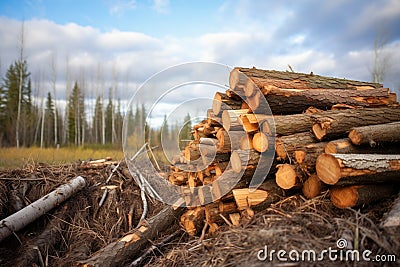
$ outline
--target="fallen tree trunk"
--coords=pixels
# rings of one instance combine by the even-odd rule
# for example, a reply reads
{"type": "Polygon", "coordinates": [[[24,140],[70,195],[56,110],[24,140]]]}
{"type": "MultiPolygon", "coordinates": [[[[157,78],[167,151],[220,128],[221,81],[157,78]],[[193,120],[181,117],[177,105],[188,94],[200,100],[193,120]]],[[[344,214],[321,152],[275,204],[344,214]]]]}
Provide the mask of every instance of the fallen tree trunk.
{"type": "Polygon", "coordinates": [[[15,213],[0,221],[0,242],[14,232],[18,231],[58,205],[86,186],[86,182],[84,178],[80,176],[78,176],[67,183],[59,187],[50,193],[29,205],[15,213]]]}
{"type": "Polygon", "coordinates": [[[342,187],[336,186],[330,189],[330,197],[331,201],[336,207],[341,208],[357,207],[370,204],[379,200],[390,197],[398,191],[398,188],[393,186],[389,184],[381,184],[379,185],[358,185],[342,187]]]}
{"type": "Polygon", "coordinates": [[[336,184],[340,181],[342,186],[343,184],[370,183],[376,183],[392,181],[400,182],[400,155],[365,154],[323,154],[318,157],[316,164],[316,171],[318,176],[324,183],[332,185],[336,184]]]}
{"type": "Polygon", "coordinates": [[[312,131],[318,140],[332,139],[333,138],[342,136],[347,133],[353,128],[363,126],[380,124],[400,121],[400,108],[367,108],[363,109],[353,109],[336,111],[332,111],[328,113],[323,112],[321,113],[312,114],[313,122],[312,131]]]}
{"type": "Polygon", "coordinates": [[[77,263],[81,266],[120,266],[132,260],[140,254],[147,246],[151,244],[150,242],[158,237],[164,231],[171,228],[171,225],[175,224],[180,216],[184,212],[184,208],[175,208],[171,206],[168,206],[161,211],[155,216],[148,220],[146,225],[140,227],[133,232],[116,241],[109,244],[92,255],[89,259],[77,263]]]}
{"type": "Polygon", "coordinates": [[[372,147],[376,147],[377,143],[386,142],[400,142],[400,121],[396,122],[384,124],[371,125],[360,127],[353,128],[349,133],[349,137],[352,143],[356,145],[368,144],[372,147]]]}

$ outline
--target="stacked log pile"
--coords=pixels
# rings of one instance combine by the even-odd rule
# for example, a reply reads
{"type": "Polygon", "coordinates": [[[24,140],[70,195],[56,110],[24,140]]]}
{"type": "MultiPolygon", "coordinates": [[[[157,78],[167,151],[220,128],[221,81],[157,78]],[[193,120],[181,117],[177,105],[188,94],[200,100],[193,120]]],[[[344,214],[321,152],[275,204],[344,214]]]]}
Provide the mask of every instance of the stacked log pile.
{"type": "Polygon", "coordinates": [[[189,208],[181,217],[181,223],[190,235],[202,234],[208,226],[208,232],[213,232],[222,224],[237,225],[251,218],[257,210],[266,208],[272,203],[277,202],[283,196],[292,194],[301,190],[306,198],[312,198],[321,194],[325,189],[329,189],[332,204],[340,208],[361,206],[383,198],[391,196],[397,192],[400,184],[400,109],[395,94],[380,84],[291,72],[270,71],[252,68],[236,68],[231,71],[229,79],[229,89],[225,92],[216,92],[211,110],[207,114],[207,119],[193,127],[194,140],[190,142],[182,154],[174,163],[168,176],[170,182],[199,192],[199,200],[195,204],[190,198],[186,199],[187,204],[200,206],[189,208]],[[265,174],[266,179],[256,191],[249,190],[248,186],[256,167],[265,163],[259,158],[275,148],[275,154],[270,171],[265,174]],[[242,178],[229,193],[223,196],[221,187],[234,186],[217,180],[225,172],[226,177],[243,171],[242,178]],[[268,102],[272,114],[266,114],[263,98],[268,102]],[[203,192],[203,185],[213,183],[210,192],[203,192]],[[199,162],[205,169],[199,170],[199,162]]]}

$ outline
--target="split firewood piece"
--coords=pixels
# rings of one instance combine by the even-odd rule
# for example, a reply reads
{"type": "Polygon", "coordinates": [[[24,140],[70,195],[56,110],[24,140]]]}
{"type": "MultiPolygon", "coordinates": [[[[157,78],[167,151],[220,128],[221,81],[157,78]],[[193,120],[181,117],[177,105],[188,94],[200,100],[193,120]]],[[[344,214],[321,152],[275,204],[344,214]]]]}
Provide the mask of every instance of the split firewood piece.
{"type": "MultiPolygon", "coordinates": [[[[239,122],[243,127],[244,131],[251,134],[254,133],[258,132],[260,129],[260,127],[264,121],[269,120],[269,121],[273,120],[273,116],[271,115],[247,113],[249,114],[243,114],[239,116],[239,122]]],[[[269,129],[268,133],[272,135],[272,129],[269,129]]],[[[264,132],[267,133],[267,131],[264,132]]]]}
{"type": "Polygon", "coordinates": [[[205,212],[205,211],[204,207],[195,207],[194,209],[190,209],[188,210],[181,216],[180,221],[185,230],[188,234],[192,236],[197,235],[200,233],[204,226],[205,212]]]}
{"type": "Polygon", "coordinates": [[[357,185],[341,187],[342,186],[336,186],[330,189],[330,197],[331,201],[336,207],[340,208],[357,207],[370,204],[377,201],[390,197],[394,194],[398,192],[398,187],[394,186],[390,184],[380,184],[378,185],[357,185]]]}
{"type": "MultiPolygon", "coordinates": [[[[254,68],[238,68],[233,69],[230,73],[229,83],[231,88],[235,88],[238,85],[245,85],[247,80],[246,77],[249,77],[259,89],[270,88],[293,89],[346,89],[350,90],[365,89],[383,88],[382,84],[344,79],[321,76],[320,75],[291,72],[270,70],[265,70],[254,68]]],[[[247,91],[247,95],[251,95],[253,94],[247,91]]]]}
{"type": "Polygon", "coordinates": [[[269,195],[267,191],[261,190],[262,189],[251,190],[248,188],[244,188],[240,189],[236,189],[232,190],[233,195],[237,206],[239,210],[243,210],[253,206],[255,206],[261,203],[266,200],[266,199],[269,195]]]}
{"type": "Polygon", "coordinates": [[[244,114],[249,113],[249,109],[239,109],[237,110],[224,110],[222,114],[222,122],[223,126],[226,131],[232,131],[243,130],[243,126],[240,123],[238,119],[240,115],[244,114]]]}
{"type": "Polygon", "coordinates": [[[250,210],[247,206],[246,208],[243,206],[250,204],[251,210],[258,211],[264,210],[268,208],[272,204],[277,202],[285,196],[289,196],[293,194],[296,190],[290,190],[286,191],[279,187],[276,183],[274,179],[268,179],[262,183],[257,189],[258,190],[257,197],[255,196],[251,197],[247,197],[247,199],[251,199],[250,202],[244,199],[246,198],[245,194],[251,194],[255,191],[251,191],[247,188],[239,192],[241,193],[236,195],[241,204],[242,210],[250,210]],[[258,201],[262,199],[260,198],[265,198],[260,202],[258,201]]]}
{"type": "Polygon", "coordinates": [[[218,116],[219,115],[225,110],[233,110],[240,109],[242,101],[237,99],[228,97],[225,93],[217,92],[216,93],[213,100],[212,107],[213,113],[218,116]]]}
{"type": "Polygon", "coordinates": [[[323,184],[321,180],[318,177],[316,173],[312,173],[303,184],[302,190],[303,194],[306,198],[311,199],[321,194],[321,193],[323,189],[323,184]]]}
{"type": "Polygon", "coordinates": [[[0,242],[7,237],[13,233],[20,230],[26,226],[70,197],[82,189],[86,186],[86,181],[83,177],[79,176],[66,183],[57,188],[53,191],[13,214],[5,218],[0,221],[0,242]]]}
{"type": "Polygon", "coordinates": [[[301,185],[302,177],[302,176],[295,166],[288,164],[281,164],[277,165],[277,170],[275,176],[275,180],[277,185],[283,189],[287,190],[295,187],[299,187],[301,185]]]}
{"type": "Polygon", "coordinates": [[[376,183],[388,181],[400,182],[400,155],[374,154],[326,154],[324,153],[319,156],[316,163],[316,171],[318,176],[324,183],[332,185],[339,183],[343,185],[345,184],[368,183],[376,183]]]}
{"type": "Polygon", "coordinates": [[[376,147],[377,143],[386,142],[400,142],[400,121],[397,122],[383,124],[371,125],[360,127],[353,128],[349,133],[349,137],[352,143],[356,145],[368,144],[372,147],[376,147]]]}
{"type": "Polygon", "coordinates": [[[257,165],[260,159],[260,153],[253,149],[249,150],[236,150],[232,152],[230,160],[232,168],[232,170],[236,172],[236,173],[240,173],[241,172],[243,167],[254,165],[257,165]]]}
{"type": "Polygon", "coordinates": [[[239,148],[241,138],[246,134],[242,131],[227,131],[222,128],[220,129],[219,129],[216,135],[216,136],[218,140],[218,150],[221,151],[229,151],[234,150],[239,148]]]}
{"type": "Polygon", "coordinates": [[[331,138],[342,136],[347,133],[353,128],[363,126],[381,124],[400,121],[400,108],[366,108],[362,109],[355,109],[336,111],[331,111],[319,113],[311,115],[313,119],[313,123],[312,130],[317,139],[320,140],[333,139],[331,138]]]}
{"type": "Polygon", "coordinates": [[[133,259],[151,244],[150,242],[158,237],[166,230],[171,228],[177,222],[180,215],[184,212],[184,208],[175,208],[172,206],[168,206],[161,211],[156,215],[147,221],[146,225],[141,226],[132,233],[128,234],[114,242],[112,242],[95,253],[88,259],[83,261],[78,262],[79,266],[121,266],[133,259]]]}
{"type": "Polygon", "coordinates": [[[241,217],[240,213],[231,213],[230,215],[229,213],[230,222],[231,220],[232,225],[237,226],[241,225],[240,224],[241,217]]]}
{"type": "Polygon", "coordinates": [[[298,148],[294,151],[294,158],[297,164],[300,168],[303,171],[307,173],[311,173],[315,172],[315,167],[316,161],[319,155],[320,155],[325,152],[324,151],[327,144],[327,142],[319,142],[315,143],[307,144],[298,148]]]}
{"type": "Polygon", "coordinates": [[[277,156],[278,160],[294,159],[294,154],[295,150],[304,146],[312,143],[316,143],[317,141],[311,132],[301,132],[290,135],[278,137],[276,138],[275,149],[277,156]]]}
{"type": "Polygon", "coordinates": [[[205,206],[205,213],[206,221],[209,223],[221,223],[224,221],[220,214],[226,217],[228,217],[230,213],[233,213],[238,211],[238,209],[235,202],[228,202],[226,203],[221,201],[217,201],[209,204],[205,206]]]}

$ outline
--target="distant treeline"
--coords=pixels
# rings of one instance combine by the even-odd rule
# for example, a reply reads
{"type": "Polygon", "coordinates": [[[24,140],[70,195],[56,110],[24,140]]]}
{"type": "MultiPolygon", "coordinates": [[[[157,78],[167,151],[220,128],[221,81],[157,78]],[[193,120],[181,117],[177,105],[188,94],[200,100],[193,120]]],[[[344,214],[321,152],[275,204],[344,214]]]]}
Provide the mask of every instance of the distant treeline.
{"type": "MultiPolygon", "coordinates": [[[[18,146],[25,146],[54,147],[59,145],[80,146],[87,144],[112,144],[117,146],[121,145],[123,121],[124,117],[119,99],[113,99],[113,88],[110,88],[109,98],[105,99],[103,94],[96,97],[94,111],[88,112],[88,106],[85,96],[85,83],[81,84],[75,81],[71,90],[67,90],[67,104],[64,111],[61,111],[54,96],[56,92],[54,83],[53,94],[49,91],[46,98],[32,100],[32,83],[26,60],[17,60],[9,66],[0,86],[0,144],[5,147],[18,146]],[[90,118],[88,114],[93,114],[90,118]]],[[[167,139],[180,134],[180,139],[190,139],[190,118],[188,114],[183,122],[176,122],[169,126],[164,116],[164,125],[159,129],[152,129],[147,136],[154,145],[160,144],[161,134],[167,139]]],[[[147,112],[144,106],[137,104],[135,112],[130,108],[126,116],[129,121],[127,132],[129,136],[141,135],[145,129],[143,129],[144,122],[147,116],[147,112]]],[[[40,87],[40,83],[33,85],[40,87]]],[[[41,88],[34,88],[36,91],[41,88]]]]}

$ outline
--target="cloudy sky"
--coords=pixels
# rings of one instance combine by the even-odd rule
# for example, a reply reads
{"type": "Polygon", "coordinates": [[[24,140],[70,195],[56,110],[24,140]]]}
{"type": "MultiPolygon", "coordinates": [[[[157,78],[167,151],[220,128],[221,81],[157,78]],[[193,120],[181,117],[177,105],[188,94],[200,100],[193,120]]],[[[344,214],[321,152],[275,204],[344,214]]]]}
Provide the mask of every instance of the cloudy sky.
{"type": "Polygon", "coordinates": [[[18,58],[18,51],[22,21],[24,21],[24,50],[34,82],[41,85],[38,94],[51,90],[52,61],[57,73],[57,98],[65,98],[65,79],[67,71],[74,80],[86,80],[87,96],[95,96],[100,76],[105,88],[117,83],[119,88],[118,95],[124,99],[129,98],[137,87],[153,74],[170,66],[190,61],[210,61],[232,66],[252,67],[281,70],[287,70],[288,63],[295,71],[370,81],[373,63],[374,39],[377,34],[384,37],[386,45],[383,53],[388,59],[384,85],[399,93],[400,83],[400,0],[346,0],[324,1],[317,0],[291,1],[287,0],[275,1],[226,0],[206,1],[162,0],[87,0],[83,1],[63,0],[1,0],[0,5],[0,70],[2,78],[10,63],[18,58]]]}

